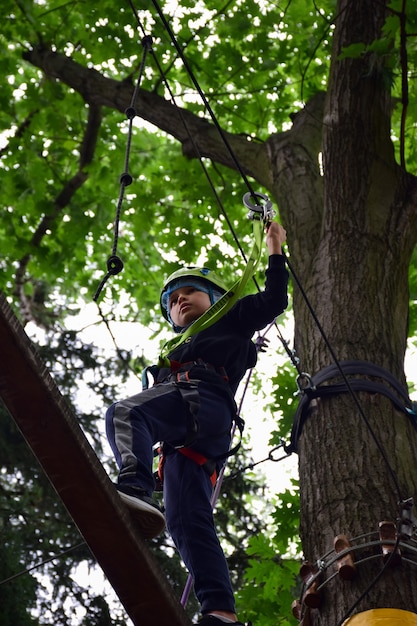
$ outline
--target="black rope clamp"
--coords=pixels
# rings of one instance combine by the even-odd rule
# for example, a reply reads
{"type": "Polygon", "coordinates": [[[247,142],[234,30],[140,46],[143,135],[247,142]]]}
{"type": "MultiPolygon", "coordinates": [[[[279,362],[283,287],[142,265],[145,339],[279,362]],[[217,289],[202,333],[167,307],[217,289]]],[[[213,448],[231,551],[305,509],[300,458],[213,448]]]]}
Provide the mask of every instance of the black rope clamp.
{"type": "Polygon", "coordinates": [[[141,39],[141,43],[142,45],[147,51],[152,52],[153,39],[151,35],[146,35],[141,39]]]}
{"type": "Polygon", "coordinates": [[[275,210],[272,209],[272,203],[266,195],[262,193],[258,192],[247,192],[243,197],[243,203],[249,210],[247,217],[250,219],[261,219],[264,221],[271,221],[276,214],[275,210]],[[254,198],[263,200],[265,204],[254,204],[252,201],[254,198]]]}
{"type": "Polygon", "coordinates": [[[120,177],[120,184],[124,186],[125,187],[130,185],[133,181],[133,179],[131,175],[127,172],[123,172],[120,177]]]}

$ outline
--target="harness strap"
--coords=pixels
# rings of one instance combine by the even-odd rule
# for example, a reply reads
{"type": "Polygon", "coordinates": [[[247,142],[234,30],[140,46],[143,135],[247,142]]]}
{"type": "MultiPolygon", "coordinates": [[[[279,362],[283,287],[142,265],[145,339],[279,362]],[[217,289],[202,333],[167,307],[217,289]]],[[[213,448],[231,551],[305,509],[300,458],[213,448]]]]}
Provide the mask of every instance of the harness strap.
{"type": "Polygon", "coordinates": [[[185,440],[183,444],[174,448],[180,451],[184,448],[190,446],[196,440],[199,428],[198,418],[198,414],[200,406],[200,396],[198,390],[198,381],[194,381],[190,380],[188,371],[187,371],[177,373],[177,379],[174,383],[181,395],[183,401],[188,407],[187,424],[187,428],[185,440]]]}
{"type": "MultiPolygon", "coordinates": [[[[361,392],[377,393],[382,394],[389,398],[397,410],[402,412],[417,421],[417,413],[410,406],[410,401],[407,392],[389,371],[370,362],[364,361],[348,360],[339,363],[346,375],[361,375],[381,378],[384,382],[379,382],[363,379],[354,378],[349,380],[349,384],[354,391],[361,392]],[[387,383],[395,390],[393,391],[388,387],[387,383]]],[[[297,444],[305,422],[308,417],[308,411],[311,400],[320,397],[327,397],[344,393],[348,393],[349,389],[344,381],[331,384],[322,384],[340,375],[340,369],[334,364],[325,368],[311,378],[309,385],[305,389],[295,414],[291,434],[290,443],[284,448],[287,453],[297,452],[297,444]]]]}
{"type": "Polygon", "coordinates": [[[188,373],[195,368],[202,369],[206,371],[211,372],[216,374],[228,384],[229,379],[226,370],[223,366],[218,367],[206,362],[203,359],[199,358],[195,360],[182,363],[174,360],[170,360],[170,368],[172,374],[180,374],[184,372],[188,373]]]}
{"type": "MultiPolygon", "coordinates": [[[[142,390],[149,389],[149,372],[152,376],[154,381],[154,385],[163,382],[173,382],[177,381],[186,383],[189,379],[189,375],[177,377],[176,373],[190,372],[193,368],[198,368],[201,374],[202,370],[218,375],[219,379],[223,380],[226,384],[230,381],[224,366],[214,366],[206,362],[203,359],[199,358],[195,360],[183,363],[175,360],[168,360],[166,365],[162,368],[155,364],[146,367],[142,372],[142,390]]],[[[199,378],[198,374],[195,378],[199,378]]]]}
{"type": "Polygon", "coordinates": [[[194,462],[198,465],[202,466],[205,471],[209,474],[211,483],[214,488],[217,478],[216,464],[215,460],[208,458],[192,449],[192,448],[185,447],[177,450],[182,454],[194,462]]]}
{"type": "MultiPolygon", "coordinates": [[[[217,480],[217,472],[215,460],[209,459],[205,456],[190,448],[183,447],[175,451],[180,453],[203,468],[209,475],[212,486],[214,487],[217,480]]],[[[157,453],[159,456],[158,468],[154,475],[155,481],[156,482],[155,491],[163,491],[164,474],[164,470],[166,458],[166,455],[164,451],[164,444],[158,449],[157,453]]]]}

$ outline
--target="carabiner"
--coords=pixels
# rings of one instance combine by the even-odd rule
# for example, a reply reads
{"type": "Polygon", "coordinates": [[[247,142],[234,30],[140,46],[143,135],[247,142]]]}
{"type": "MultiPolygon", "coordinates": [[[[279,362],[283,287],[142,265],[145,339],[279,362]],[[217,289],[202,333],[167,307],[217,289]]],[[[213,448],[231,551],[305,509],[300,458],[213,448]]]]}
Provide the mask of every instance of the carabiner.
{"type": "Polygon", "coordinates": [[[243,197],[243,203],[249,210],[247,217],[250,219],[261,219],[266,222],[271,221],[276,214],[276,213],[272,208],[272,203],[266,195],[262,193],[258,192],[247,192],[243,197]],[[265,202],[265,204],[255,204],[250,200],[254,197],[259,198],[265,202]]]}
{"type": "Polygon", "coordinates": [[[293,395],[301,395],[304,393],[308,393],[309,390],[315,390],[315,386],[312,379],[311,375],[305,372],[302,372],[297,376],[296,381],[298,391],[293,395]]]}

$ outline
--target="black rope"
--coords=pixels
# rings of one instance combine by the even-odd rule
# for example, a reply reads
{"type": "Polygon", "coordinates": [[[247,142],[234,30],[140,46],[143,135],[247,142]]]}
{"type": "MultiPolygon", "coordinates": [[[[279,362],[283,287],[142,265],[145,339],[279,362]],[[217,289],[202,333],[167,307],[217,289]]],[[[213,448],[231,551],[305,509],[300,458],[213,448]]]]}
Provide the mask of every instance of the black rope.
{"type": "Polygon", "coordinates": [[[50,557],[26,569],[16,573],[1,581],[0,582],[0,586],[10,582],[54,560],[61,558],[67,554],[81,547],[86,545],[85,541],[81,542],[81,543],[74,545],[58,554],[50,557]]]}
{"type": "Polygon", "coordinates": [[[232,148],[210,105],[195,76],[170,26],[156,0],[151,0],[165,28],[187,71],[189,76],[201,98],[211,118],[223,141],[236,168],[243,180],[252,198],[257,205],[257,195],[256,195],[253,188],[234,153],[232,148]]]}
{"type": "Polygon", "coordinates": [[[125,188],[131,184],[133,179],[129,171],[129,166],[132,140],[133,130],[133,121],[136,116],[136,105],[139,89],[141,83],[146,61],[147,53],[152,51],[152,38],[149,36],[144,36],[141,41],[143,48],[143,52],[137,82],[131,100],[130,105],[125,112],[128,122],[128,129],[124,165],[124,170],[120,177],[120,190],[114,219],[112,252],[107,261],[107,272],[99,285],[93,298],[94,301],[97,302],[102,290],[110,276],[116,275],[122,271],[124,266],[121,258],[117,255],[117,251],[119,236],[119,227],[122,208],[125,192],[125,188]]]}

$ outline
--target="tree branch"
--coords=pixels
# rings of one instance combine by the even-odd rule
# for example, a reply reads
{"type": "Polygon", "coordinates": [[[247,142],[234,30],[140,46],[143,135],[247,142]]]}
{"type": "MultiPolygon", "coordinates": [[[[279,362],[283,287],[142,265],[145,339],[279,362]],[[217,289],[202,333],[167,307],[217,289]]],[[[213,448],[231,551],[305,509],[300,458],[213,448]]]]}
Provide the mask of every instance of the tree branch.
{"type": "MultiPolygon", "coordinates": [[[[136,109],[139,116],[171,135],[182,144],[183,154],[188,158],[207,157],[233,169],[237,169],[226,146],[215,127],[207,121],[184,109],[180,109],[157,94],[139,89],[136,109]]],[[[130,104],[134,88],[130,81],[118,81],[104,76],[96,70],[82,66],[66,55],[38,46],[23,54],[23,59],[42,70],[50,79],[58,79],[79,93],[87,103],[104,106],[124,112],[130,104]]],[[[234,134],[223,132],[238,162],[245,174],[251,176],[266,188],[270,188],[272,180],[265,144],[251,141],[248,137],[234,134]]]]}

